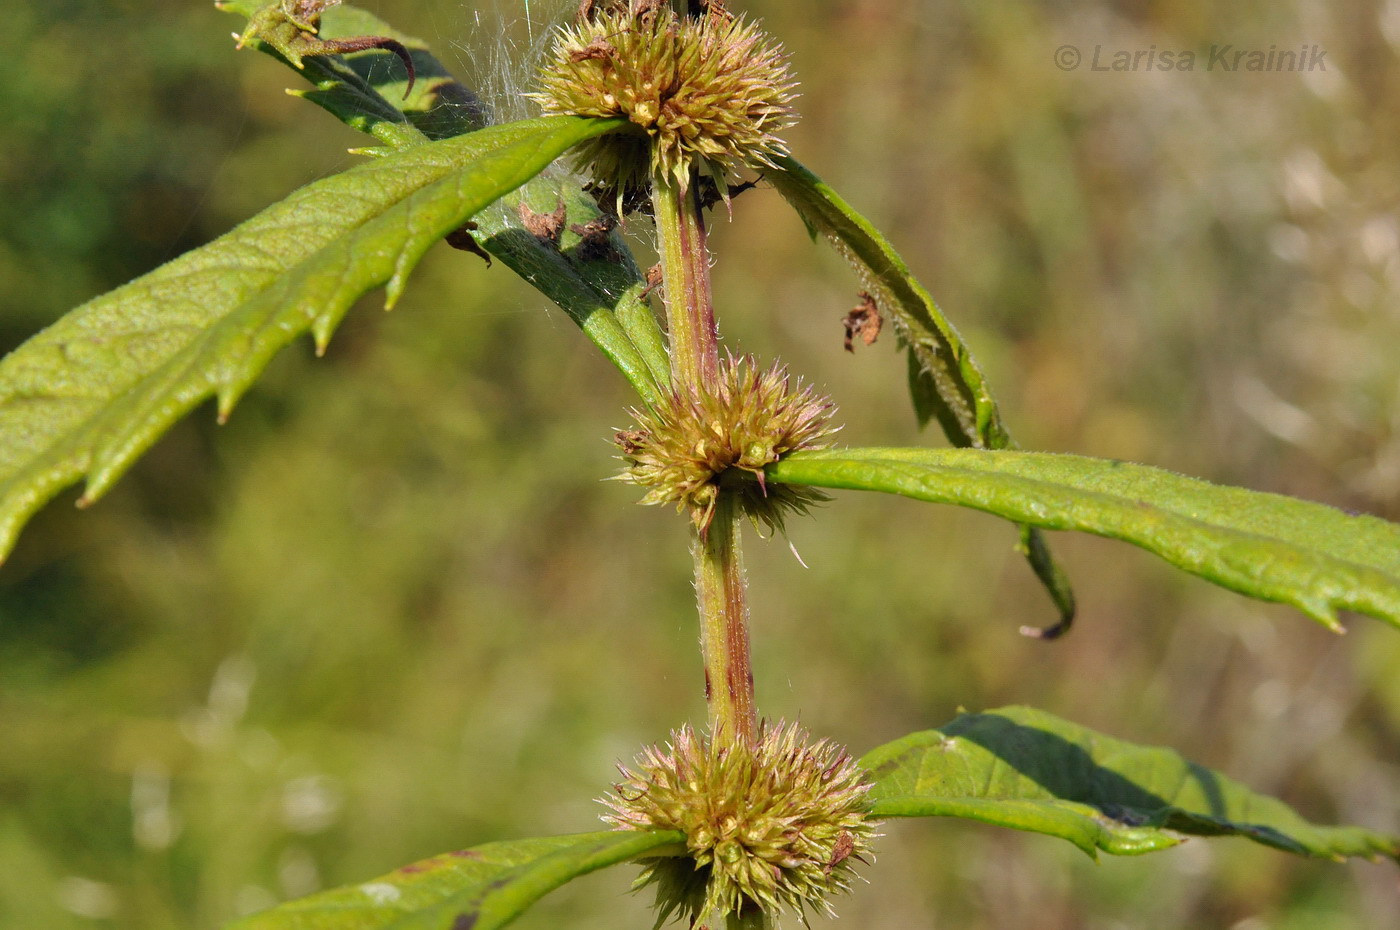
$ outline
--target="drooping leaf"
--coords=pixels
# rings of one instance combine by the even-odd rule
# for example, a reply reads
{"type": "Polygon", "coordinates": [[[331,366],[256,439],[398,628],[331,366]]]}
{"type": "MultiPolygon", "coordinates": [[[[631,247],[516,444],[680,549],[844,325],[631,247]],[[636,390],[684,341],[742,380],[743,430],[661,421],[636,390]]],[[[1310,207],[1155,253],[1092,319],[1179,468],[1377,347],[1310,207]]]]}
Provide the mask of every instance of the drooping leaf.
{"type": "MultiPolygon", "coordinates": [[[[61,489],[86,476],[86,500],[96,499],[179,416],[214,394],[223,416],[281,347],[308,329],[323,347],[351,302],[371,289],[387,282],[389,305],[398,298],[412,269],[432,244],[541,171],[563,151],[583,140],[621,127],[621,122],[558,117],[517,123],[412,148],[309,185],[219,239],[73,311],[0,361],[0,558],[9,551],[23,522],[61,489]]],[[[630,358],[619,366],[645,373],[641,358],[630,358]]]]}
{"type": "MultiPolygon", "coordinates": [[[[503,200],[504,207],[477,216],[479,244],[563,309],[610,359],[620,366],[647,403],[655,403],[660,386],[669,381],[669,362],[664,336],[643,295],[646,285],[620,234],[607,233],[605,248],[580,248],[578,229],[589,228],[603,217],[595,201],[572,175],[551,173],[533,180],[503,200]],[[544,213],[562,205],[567,213],[557,241],[544,240],[526,230],[517,213],[522,203],[544,213]]],[[[397,149],[473,131],[490,122],[488,107],[430,54],[424,41],[400,32],[368,12],[346,3],[327,9],[321,16],[319,35],[333,40],[368,34],[388,36],[400,42],[412,56],[418,79],[409,97],[401,97],[408,86],[401,70],[386,66],[383,52],[305,57],[299,73],[316,87],[299,94],[349,125],[397,149]]],[[[247,0],[224,0],[219,8],[248,18],[263,5],[247,0]]],[[[291,67],[296,66],[268,44],[251,43],[291,67]]]]}
{"type": "MultiPolygon", "coordinates": [[[[1008,449],[1015,447],[980,367],[950,321],[885,237],[820,178],[790,156],[784,156],[764,175],[798,212],[809,227],[821,233],[855,268],[866,291],[873,295],[880,312],[891,318],[908,351],[909,384],[915,411],[921,426],[936,418],[950,442],[959,448],[1008,449]]],[[[1068,578],[1055,562],[1043,537],[1034,527],[1022,526],[1019,548],[1059,609],[1059,623],[1043,630],[1023,626],[1022,632],[1053,640],[1068,630],[1075,615],[1075,600],[1068,578]]]]}
{"type": "Polygon", "coordinates": [[[1400,858],[1400,839],[1353,827],[1330,827],[1311,824],[1285,803],[1253,792],[1229,778],[1191,762],[1172,749],[1140,746],[1120,741],[1029,707],[1011,707],[975,714],[963,714],[944,727],[912,734],[868,752],[860,763],[874,774],[873,812],[880,817],[952,816],[1061,837],[1094,857],[1099,850],[1118,855],[1140,854],[1174,846],[1189,836],[1238,836],[1295,854],[1336,859],[1385,856],[1400,858]]]}
{"type": "Polygon", "coordinates": [[[984,375],[953,325],[946,318],[926,288],[913,275],[906,263],[879,231],[823,181],[790,155],[778,160],[776,169],[765,170],[764,177],[789,201],[809,225],[823,234],[860,274],[863,287],[874,296],[880,312],[891,318],[912,355],[911,374],[915,407],[922,423],[935,417],[954,446],[997,449],[1009,447],[1011,441],[984,375]]]}
{"type": "Polygon", "coordinates": [[[684,842],[684,835],[677,832],[638,833],[613,831],[493,843],[423,860],[376,879],[295,900],[228,925],[228,930],[495,930],[510,923],[540,897],[583,874],[650,854],[659,854],[665,847],[684,842]]]}
{"type": "Polygon", "coordinates": [[[1062,454],[950,449],[939,450],[870,448],[797,453],[768,468],[767,480],[811,486],[889,492],[925,501],[970,507],[1044,529],[1082,531],[1129,542],[1155,553],[1179,568],[1251,597],[1293,605],[1332,630],[1341,631],[1335,611],[1346,608],[1400,625],[1400,525],[1289,497],[1212,484],[1148,466],[1062,454]]]}

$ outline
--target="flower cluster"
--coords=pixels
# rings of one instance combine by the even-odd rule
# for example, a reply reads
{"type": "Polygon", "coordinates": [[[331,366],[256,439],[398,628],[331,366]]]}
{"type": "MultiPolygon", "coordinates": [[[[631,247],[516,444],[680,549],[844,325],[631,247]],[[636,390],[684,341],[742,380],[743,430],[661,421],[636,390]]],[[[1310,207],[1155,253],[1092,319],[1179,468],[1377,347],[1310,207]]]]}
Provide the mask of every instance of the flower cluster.
{"type": "Polygon", "coordinates": [[[718,918],[756,908],[774,917],[784,907],[805,918],[807,908],[831,915],[830,894],[849,891],[855,861],[868,862],[878,823],[866,818],[870,780],[845,749],[826,739],[812,743],[800,725],[763,723],[752,743],[708,739],[686,727],[672,733],[670,744],[647,748],[634,763],[635,770],[620,766],[623,778],[602,801],[613,811],[602,819],[621,830],[678,830],[686,836],[687,855],[650,859],[635,887],[657,886],[658,925],[675,914],[694,923],[708,914],[718,918]]]}
{"type": "Polygon", "coordinates": [[[708,526],[721,490],[738,495],[742,511],[772,530],[781,531],[787,512],[804,513],[808,507],[827,498],[813,488],[765,483],[763,469],[794,450],[824,448],[835,431],[829,420],[835,405],[799,382],[794,386],[785,368],[777,363],[761,370],[752,357],[728,358],[714,384],[699,394],[683,388],[674,390],[654,409],[633,412],[639,428],[615,434],[628,466],[619,478],[648,488],[642,504],[675,504],[678,510],[689,509],[701,530],[708,526]]]}
{"type": "Polygon", "coordinates": [[[789,105],[795,85],[788,72],[784,52],[752,23],[718,10],[696,17],[679,16],[668,8],[636,14],[624,9],[601,13],[561,32],[539,75],[539,92],[532,95],[547,113],[602,117],[625,116],[644,131],[639,135],[611,134],[584,144],[579,155],[601,185],[622,195],[647,189],[651,175],[669,175],[680,189],[688,188],[692,166],[726,190],[728,172],[742,165],[763,166],[786,150],[776,134],[792,123],[795,114],[789,105]]]}

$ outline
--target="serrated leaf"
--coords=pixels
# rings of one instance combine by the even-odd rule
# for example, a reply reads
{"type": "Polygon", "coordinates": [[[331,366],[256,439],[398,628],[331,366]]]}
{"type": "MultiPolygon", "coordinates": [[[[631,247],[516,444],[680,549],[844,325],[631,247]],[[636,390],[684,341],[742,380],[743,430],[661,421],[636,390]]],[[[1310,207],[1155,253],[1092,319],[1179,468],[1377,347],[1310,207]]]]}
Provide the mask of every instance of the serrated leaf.
{"type": "Polygon", "coordinates": [[[388,283],[388,303],[398,298],[408,274],[432,244],[538,173],[572,144],[624,126],[624,122],[554,117],[521,122],[416,147],[309,185],[219,239],[69,313],[0,361],[0,558],[8,553],[23,522],[61,489],[87,476],[86,500],[96,499],[176,418],[215,393],[224,416],[281,347],[308,329],[323,346],[351,303],[372,288],[388,283]]]}
{"type": "Polygon", "coordinates": [[[937,450],[873,448],[796,453],[767,469],[768,480],[800,485],[888,492],[926,501],[970,507],[1044,529],[1081,531],[1129,542],[1155,553],[1177,567],[1254,598],[1293,605],[1328,628],[1341,632],[1335,611],[1348,608],[1400,626],[1400,525],[1280,495],[1216,485],[1149,466],[1063,454],[951,449],[937,450]]]}
{"type": "Polygon", "coordinates": [[[1335,859],[1386,856],[1400,859],[1400,839],[1353,827],[1329,827],[1312,824],[1283,802],[1260,794],[1169,749],[1126,743],[1029,707],[1011,707],[977,714],[963,714],[944,727],[912,734],[868,752],[860,762],[874,776],[873,814],[880,817],[953,816],[1064,838],[1093,857],[1099,850],[1118,855],[1140,854],[1174,846],[1189,836],[1238,836],[1295,854],[1335,859]]]}
{"type": "MultiPolygon", "coordinates": [[[[914,408],[921,426],[936,418],[950,442],[957,447],[984,449],[1016,448],[980,367],[954,327],[888,240],[826,183],[790,156],[783,156],[764,175],[796,210],[810,229],[820,231],[857,272],[866,291],[873,295],[881,313],[891,318],[908,351],[908,380],[914,408]]],[[[1058,624],[1043,630],[1023,626],[1022,632],[1053,640],[1068,630],[1075,616],[1075,600],[1068,578],[1055,562],[1043,537],[1032,527],[1022,526],[1020,548],[1060,612],[1058,624]]]]}
{"type": "Polygon", "coordinates": [[[330,890],[288,903],[230,924],[227,930],[495,930],[510,923],[539,898],[578,876],[642,856],[685,841],[679,832],[634,833],[613,831],[494,843],[438,856],[407,866],[372,881],[330,890]]]}
{"type": "MultiPolygon", "coordinates": [[[[479,244],[563,309],[629,380],[648,404],[656,404],[661,386],[669,383],[669,360],[664,337],[654,314],[642,295],[646,286],[624,241],[615,233],[608,237],[609,249],[591,250],[576,249],[578,236],[570,230],[595,222],[602,215],[596,203],[572,176],[537,178],[504,201],[506,209],[491,211],[479,217],[479,244]],[[523,201],[546,213],[562,202],[567,214],[559,243],[544,241],[525,230],[515,211],[523,201]]],[[[299,73],[316,87],[301,94],[350,126],[398,148],[474,131],[490,120],[484,104],[429,53],[424,41],[397,31],[367,11],[342,3],[323,12],[319,35],[331,39],[370,34],[388,36],[405,45],[414,61],[418,80],[409,98],[399,99],[407,85],[398,72],[382,65],[385,55],[378,51],[304,58],[299,73]]],[[[219,8],[249,18],[263,5],[246,0],[224,0],[219,8]]],[[[295,69],[289,60],[268,45],[256,47],[295,69]]]]}

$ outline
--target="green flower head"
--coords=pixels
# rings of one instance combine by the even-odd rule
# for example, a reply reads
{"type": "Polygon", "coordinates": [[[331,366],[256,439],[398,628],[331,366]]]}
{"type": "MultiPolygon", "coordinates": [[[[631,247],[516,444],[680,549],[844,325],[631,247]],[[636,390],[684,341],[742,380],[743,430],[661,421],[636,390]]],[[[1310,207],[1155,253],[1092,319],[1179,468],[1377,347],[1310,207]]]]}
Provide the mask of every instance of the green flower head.
{"type": "Polygon", "coordinates": [[[623,778],[602,801],[612,810],[602,818],[620,830],[678,830],[686,835],[687,855],[650,859],[634,887],[657,886],[658,927],[673,915],[695,921],[759,910],[773,918],[785,908],[805,919],[807,909],[833,915],[829,896],[849,891],[855,862],[867,862],[878,823],[866,818],[869,778],[843,748],[826,739],[812,743],[800,725],[764,723],[752,743],[708,739],[686,726],[672,733],[669,745],[645,749],[632,768],[620,767],[623,778]]]}
{"type": "Polygon", "coordinates": [[[771,530],[781,531],[787,513],[803,513],[812,505],[827,499],[821,492],[805,487],[766,483],[763,469],[793,451],[826,447],[836,429],[831,424],[832,402],[792,379],[778,362],[763,370],[748,356],[726,360],[714,385],[699,393],[683,388],[672,391],[653,409],[632,411],[639,428],[620,432],[614,437],[628,466],[618,478],[647,488],[642,504],[675,504],[678,510],[689,510],[702,530],[708,526],[720,492],[738,494],[742,511],[771,530]]]}
{"type": "Polygon", "coordinates": [[[670,175],[681,189],[688,188],[692,167],[715,180],[723,192],[729,171],[744,165],[762,167],[787,150],[777,134],[795,120],[790,104],[794,88],[781,47],[752,23],[717,9],[698,17],[680,16],[667,8],[636,14],[622,10],[605,11],[571,28],[563,28],[539,76],[539,91],[532,95],[548,113],[601,117],[625,116],[645,132],[637,135],[613,134],[581,146],[580,156],[601,186],[623,193],[646,189],[652,175],[670,175]]]}

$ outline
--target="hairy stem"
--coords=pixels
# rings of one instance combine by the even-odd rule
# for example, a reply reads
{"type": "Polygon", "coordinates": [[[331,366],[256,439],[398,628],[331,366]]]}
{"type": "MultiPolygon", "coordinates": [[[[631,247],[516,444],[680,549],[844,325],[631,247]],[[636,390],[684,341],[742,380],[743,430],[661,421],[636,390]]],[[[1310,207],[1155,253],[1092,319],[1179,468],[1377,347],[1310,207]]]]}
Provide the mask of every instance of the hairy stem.
{"type": "Polygon", "coordinates": [[[675,386],[702,390],[714,384],[719,366],[718,341],[710,289],[709,260],[704,222],[694,192],[694,181],[683,191],[671,174],[657,172],[653,178],[653,201],[661,262],[670,342],[672,379],[675,386]]]}
{"type": "MultiPolygon", "coordinates": [[[[750,658],[746,588],[739,537],[739,511],[731,492],[721,492],[708,524],[693,513],[691,542],[701,626],[701,639],[711,738],[751,742],[757,725],[750,658]]],[[[697,198],[695,177],[684,190],[670,173],[655,172],[653,179],[653,200],[669,329],[672,384],[679,391],[701,393],[715,389],[719,370],[718,337],[712,302],[705,225],[697,198]]]]}
{"type": "Polygon", "coordinates": [[[732,493],[724,493],[720,497],[707,532],[692,528],[692,542],[710,727],[713,739],[752,742],[756,729],[756,713],[750,655],[746,582],[739,536],[741,514],[732,493]]]}

